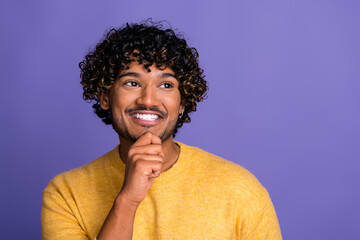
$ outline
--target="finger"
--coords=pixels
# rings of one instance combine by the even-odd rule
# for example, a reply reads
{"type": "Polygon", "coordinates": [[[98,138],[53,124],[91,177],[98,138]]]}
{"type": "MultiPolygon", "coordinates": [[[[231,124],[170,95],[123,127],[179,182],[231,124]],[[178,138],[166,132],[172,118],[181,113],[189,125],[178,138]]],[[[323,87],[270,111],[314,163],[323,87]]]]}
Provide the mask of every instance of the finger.
{"type": "Polygon", "coordinates": [[[151,134],[151,144],[162,144],[162,140],[156,135],[150,132],[151,134]]]}
{"type": "Polygon", "coordinates": [[[156,178],[160,176],[161,171],[157,171],[152,173],[147,177],[152,178],[156,178]]]}
{"type": "Polygon", "coordinates": [[[138,138],[138,140],[132,145],[135,146],[141,146],[153,144],[161,144],[161,139],[157,136],[154,134],[150,132],[147,132],[138,138]]]}
{"type": "Polygon", "coordinates": [[[137,146],[131,146],[129,149],[128,154],[129,156],[133,156],[135,154],[152,154],[163,155],[162,145],[160,144],[149,144],[151,145],[137,146]]]}
{"type": "Polygon", "coordinates": [[[157,161],[162,163],[164,161],[164,157],[160,155],[156,154],[134,154],[131,161],[136,162],[140,160],[149,161],[157,161]]]}
{"type": "Polygon", "coordinates": [[[154,176],[158,176],[160,173],[162,166],[162,162],[158,161],[149,161],[141,159],[141,160],[136,161],[134,165],[135,169],[135,174],[139,174],[143,176],[149,176],[147,177],[154,176]]]}

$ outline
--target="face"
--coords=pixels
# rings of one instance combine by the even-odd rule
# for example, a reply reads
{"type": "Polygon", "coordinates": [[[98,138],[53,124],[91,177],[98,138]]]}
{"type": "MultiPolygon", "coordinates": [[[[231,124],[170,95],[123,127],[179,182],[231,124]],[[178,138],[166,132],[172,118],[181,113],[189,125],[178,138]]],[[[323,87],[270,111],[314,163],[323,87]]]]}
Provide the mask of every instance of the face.
{"type": "Polygon", "coordinates": [[[140,136],[149,131],[155,134],[161,138],[163,142],[171,138],[177,122],[179,113],[183,112],[183,107],[180,105],[181,97],[178,87],[178,82],[173,71],[169,68],[161,70],[154,65],[150,67],[150,73],[143,66],[135,61],[130,64],[129,69],[120,72],[117,80],[108,94],[102,94],[100,101],[101,107],[105,110],[110,109],[112,118],[113,127],[120,137],[121,141],[126,140],[134,143],[140,136]]]}

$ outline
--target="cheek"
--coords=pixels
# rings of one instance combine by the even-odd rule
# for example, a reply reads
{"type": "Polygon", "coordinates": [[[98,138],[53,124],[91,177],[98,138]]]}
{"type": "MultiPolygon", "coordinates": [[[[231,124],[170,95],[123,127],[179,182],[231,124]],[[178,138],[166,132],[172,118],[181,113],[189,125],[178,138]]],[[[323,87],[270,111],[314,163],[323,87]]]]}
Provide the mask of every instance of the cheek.
{"type": "Polygon", "coordinates": [[[172,97],[172,98],[168,100],[169,106],[169,110],[172,109],[170,110],[177,113],[175,114],[177,114],[180,108],[181,102],[180,94],[175,97],[172,97]]]}
{"type": "Polygon", "coordinates": [[[125,94],[119,91],[120,92],[118,92],[112,96],[112,103],[113,111],[123,111],[130,106],[134,102],[136,98],[135,98],[134,94],[125,94]]]}

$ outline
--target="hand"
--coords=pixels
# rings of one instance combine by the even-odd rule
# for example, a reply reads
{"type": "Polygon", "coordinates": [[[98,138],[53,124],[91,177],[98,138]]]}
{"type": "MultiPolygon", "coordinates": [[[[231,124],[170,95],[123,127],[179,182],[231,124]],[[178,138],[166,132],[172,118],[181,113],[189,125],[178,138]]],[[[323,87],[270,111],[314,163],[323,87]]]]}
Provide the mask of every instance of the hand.
{"type": "Polygon", "coordinates": [[[147,132],[138,139],[134,144],[130,146],[127,157],[126,162],[125,177],[123,186],[119,194],[126,199],[138,206],[144,199],[147,193],[151,187],[154,181],[154,179],[160,175],[161,170],[164,160],[164,155],[162,150],[161,139],[157,136],[150,132],[147,132]]]}

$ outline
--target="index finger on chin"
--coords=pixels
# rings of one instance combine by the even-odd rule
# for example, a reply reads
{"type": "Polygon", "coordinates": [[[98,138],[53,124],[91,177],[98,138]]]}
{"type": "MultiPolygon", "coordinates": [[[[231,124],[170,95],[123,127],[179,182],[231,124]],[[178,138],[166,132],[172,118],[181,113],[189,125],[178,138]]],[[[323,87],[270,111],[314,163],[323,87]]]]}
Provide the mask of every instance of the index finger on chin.
{"type": "Polygon", "coordinates": [[[132,145],[135,146],[140,146],[152,144],[160,144],[162,143],[160,138],[156,135],[149,131],[148,131],[138,138],[138,140],[132,145]]]}

